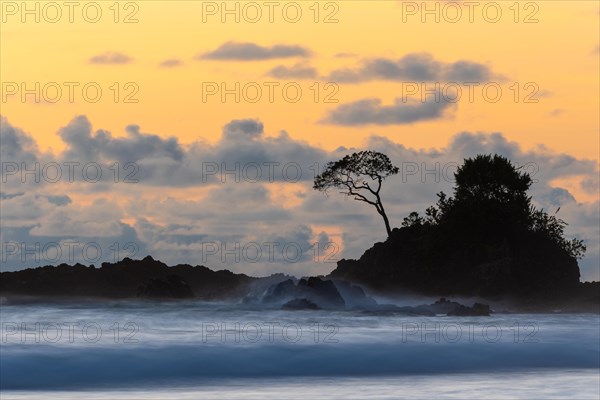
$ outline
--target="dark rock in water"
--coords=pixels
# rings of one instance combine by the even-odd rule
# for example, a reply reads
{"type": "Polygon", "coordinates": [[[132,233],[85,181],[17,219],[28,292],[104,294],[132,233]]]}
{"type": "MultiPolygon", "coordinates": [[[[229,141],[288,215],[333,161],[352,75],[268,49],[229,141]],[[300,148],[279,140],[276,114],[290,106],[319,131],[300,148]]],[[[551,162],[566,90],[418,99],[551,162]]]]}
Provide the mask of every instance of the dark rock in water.
{"type": "Polygon", "coordinates": [[[432,315],[466,316],[489,316],[491,312],[489,306],[481,303],[475,303],[473,307],[468,307],[454,301],[451,301],[443,297],[432,304],[428,305],[420,305],[413,308],[429,311],[432,315]]]}
{"type": "Polygon", "coordinates": [[[291,279],[287,279],[283,281],[268,288],[263,297],[261,301],[268,303],[275,302],[283,298],[292,297],[292,293],[296,291],[296,283],[291,279]]]}
{"type": "Polygon", "coordinates": [[[294,299],[304,298],[314,303],[323,308],[328,308],[339,309],[345,307],[345,303],[333,282],[314,277],[306,279],[301,279],[297,284],[291,279],[286,280],[270,287],[262,298],[262,302],[267,304],[280,303],[282,304],[294,299]]]}
{"type": "Polygon", "coordinates": [[[446,298],[442,297],[434,303],[430,305],[422,305],[421,307],[427,308],[435,314],[447,314],[452,311],[460,307],[463,307],[460,303],[448,300],[446,298]]]}
{"type": "Polygon", "coordinates": [[[305,298],[300,298],[302,299],[297,299],[291,300],[284,304],[283,303],[282,309],[291,310],[317,310],[321,308],[318,305],[305,298]]]}
{"type": "Polygon", "coordinates": [[[334,284],[344,301],[347,308],[354,309],[352,308],[363,309],[371,309],[379,306],[377,302],[372,298],[366,295],[364,291],[361,287],[342,280],[333,280],[334,284]]]}
{"type": "Polygon", "coordinates": [[[308,288],[313,295],[318,304],[323,304],[326,306],[336,308],[344,308],[345,304],[344,300],[333,282],[329,280],[323,280],[317,277],[310,277],[307,279],[302,279],[297,283],[297,288],[303,291],[308,288]]]}
{"type": "Polygon", "coordinates": [[[280,273],[276,273],[269,276],[255,279],[249,286],[246,294],[241,300],[241,304],[248,305],[259,304],[270,288],[284,281],[291,280],[295,283],[298,280],[294,277],[280,273]]]}
{"type": "Polygon", "coordinates": [[[479,303],[475,303],[472,307],[468,307],[461,305],[453,310],[450,311],[446,314],[449,316],[490,316],[491,311],[489,305],[479,303]]]}
{"type": "Polygon", "coordinates": [[[169,275],[163,278],[153,278],[138,287],[138,297],[160,299],[176,299],[191,298],[195,296],[188,282],[176,275],[169,275]]]}

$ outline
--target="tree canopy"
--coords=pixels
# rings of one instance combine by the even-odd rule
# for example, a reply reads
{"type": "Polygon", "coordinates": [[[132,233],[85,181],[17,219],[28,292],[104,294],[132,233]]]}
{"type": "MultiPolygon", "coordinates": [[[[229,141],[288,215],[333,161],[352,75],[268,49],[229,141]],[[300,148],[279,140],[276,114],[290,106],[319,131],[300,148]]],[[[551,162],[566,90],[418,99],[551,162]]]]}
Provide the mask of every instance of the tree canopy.
{"type": "Polygon", "coordinates": [[[392,233],[389,221],[382,203],[380,194],[382,183],[387,177],[399,173],[399,168],[393,165],[387,155],[379,152],[367,150],[358,152],[348,155],[337,161],[329,162],[322,173],[315,177],[313,188],[318,191],[325,192],[332,188],[339,188],[340,192],[357,200],[374,206],[384,221],[388,236],[392,233]]]}
{"type": "Polygon", "coordinates": [[[463,164],[456,170],[455,179],[454,197],[448,197],[442,191],[438,195],[438,203],[426,210],[424,218],[414,211],[404,218],[402,225],[406,227],[415,226],[442,226],[456,234],[475,240],[484,240],[481,235],[509,236],[519,229],[537,233],[553,241],[571,256],[575,258],[581,258],[585,252],[586,247],[583,241],[578,239],[567,240],[564,235],[564,228],[567,224],[562,220],[542,210],[536,209],[531,203],[531,197],[526,194],[532,183],[531,177],[504,157],[499,155],[479,155],[473,158],[465,159],[463,164]]]}

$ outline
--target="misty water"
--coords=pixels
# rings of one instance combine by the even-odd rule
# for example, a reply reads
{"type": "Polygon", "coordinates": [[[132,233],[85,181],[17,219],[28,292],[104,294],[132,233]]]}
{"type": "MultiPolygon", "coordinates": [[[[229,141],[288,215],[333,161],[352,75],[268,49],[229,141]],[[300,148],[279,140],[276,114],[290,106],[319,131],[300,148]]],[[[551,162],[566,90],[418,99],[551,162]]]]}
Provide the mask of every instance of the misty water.
{"type": "Polygon", "coordinates": [[[2,340],[0,359],[1,399],[110,399],[150,399],[167,398],[190,399],[287,398],[291,399],[432,398],[559,398],[596,399],[600,397],[600,318],[593,314],[495,314],[491,317],[408,316],[389,312],[335,311],[286,311],[192,301],[188,302],[122,302],[75,304],[35,304],[5,305],[1,306],[2,340]]]}

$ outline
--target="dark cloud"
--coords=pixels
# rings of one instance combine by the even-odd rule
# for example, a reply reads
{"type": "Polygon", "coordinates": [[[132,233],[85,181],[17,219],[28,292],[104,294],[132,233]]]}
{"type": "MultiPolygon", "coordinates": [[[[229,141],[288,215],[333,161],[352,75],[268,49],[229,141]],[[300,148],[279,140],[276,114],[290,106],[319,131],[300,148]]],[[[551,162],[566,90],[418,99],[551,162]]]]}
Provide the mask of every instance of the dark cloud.
{"type": "Polygon", "coordinates": [[[131,57],[125,54],[117,52],[105,52],[105,53],[91,57],[88,61],[92,64],[125,64],[130,63],[134,60],[131,57]]]}
{"type": "MultiPolygon", "coordinates": [[[[78,116],[59,130],[58,134],[66,145],[64,151],[53,159],[60,163],[68,161],[78,163],[75,173],[75,180],[84,182],[81,171],[83,165],[90,163],[98,163],[104,172],[100,182],[88,187],[89,190],[100,191],[107,190],[114,185],[114,162],[119,163],[121,171],[121,181],[127,176],[151,186],[186,187],[197,185],[204,185],[222,181],[221,170],[234,169],[239,170],[249,164],[260,165],[260,180],[265,182],[286,180],[288,175],[293,176],[299,167],[303,172],[297,180],[305,181],[312,178],[307,168],[315,163],[322,163],[325,159],[325,152],[304,142],[292,138],[284,130],[275,135],[265,136],[263,122],[256,119],[234,119],[223,127],[221,140],[212,145],[201,140],[184,146],[174,137],[164,138],[154,134],[140,132],[140,127],[136,125],[126,126],[126,136],[116,137],[109,131],[99,129],[94,131],[90,122],[85,116],[78,116]],[[124,171],[124,166],[135,162],[135,172],[130,168],[124,171]],[[218,168],[217,173],[210,173],[213,168],[218,168]]],[[[6,151],[14,146],[3,147],[2,151],[6,151]]],[[[18,185],[19,176],[15,175],[14,179],[18,185]]],[[[251,173],[255,173],[255,168],[251,167],[251,173]]],[[[25,156],[16,158],[22,160],[25,156]]]]}
{"type": "Polygon", "coordinates": [[[120,259],[127,257],[140,259],[149,254],[146,244],[139,239],[135,229],[127,224],[120,224],[119,229],[110,236],[93,236],[83,237],[56,232],[55,234],[47,235],[32,234],[35,225],[3,227],[3,238],[2,243],[7,252],[0,268],[1,272],[17,270],[45,265],[56,265],[62,263],[74,264],[78,262],[86,265],[93,264],[98,268],[102,262],[114,262],[115,258],[120,259]]]}
{"type": "Polygon", "coordinates": [[[137,162],[145,158],[169,158],[175,160],[181,160],[183,156],[183,150],[176,137],[172,137],[164,139],[157,135],[141,133],[138,125],[130,125],[126,127],[127,136],[123,138],[114,138],[110,132],[103,130],[92,131],[91,122],[84,116],[77,116],[68,125],[60,129],[58,133],[67,146],[64,155],[65,159],[97,162],[104,161],[117,161],[122,163],[137,162]]]}
{"type": "Polygon", "coordinates": [[[223,128],[223,135],[230,137],[240,135],[246,135],[249,137],[256,137],[262,135],[264,131],[264,127],[262,123],[258,120],[254,119],[244,119],[240,120],[233,120],[227,124],[223,128]]]}
{"type": "Polygon", "coordinates": [[[50,203],[58,206],[65,205],[72,203],[72,201],[70,197],[65,195],[50,195],[46,196],[47,199],[50,203]]]}
{"type": "Polygon", "coordinates": [[[309,79],[316,78],[318,75],[316,68],[311,67],[300,64],[297,64],[290,67],[280,65],[270,70],[267,75],[280,79],[309,79]]]}
{"type": "Polygon", "coordinates": [[[39,151],[36,141],[31,136],[20,129],[13,126],[8,122],[7,118],[2,116],[0,119],[0,155],[3,162],[11,161],[22,162],[33,162],[38,161],[39,151]]]}
{"type": "Polygon", "coordinates": [[[442,76],[445,81],[456,82],[477,82],[488,81],[494,78],[492,73],[486,65],[470,61],[462,60],[446,65],[442,74],[442,76]]]}
{"type": "Polygon", "coordinates": [[[445,110],[452,107],[453,103],[442,101],[437,101],[432,96],[432,100],[422,102],[416,101],[409,101],[405,102],[397,97],[392,105],[382,105],[380,99],[364,99],[351,103],[343,104],[332,110],[329,114],[322,122],[338,125],[349,126],[354,126],[370,124],[379,125],[393,125],[408,124],[440,118],[444,115],[445,110]]]}
{"type": "Polygon", "coordinates": [[[13,193],[8,193],[0,192],[0,200],[9,199],[11,199],[15,197],[22,196],[26,193],[25,192],[13,193]]]}
{"type": "Polygon", "coordinates": [[[226,60],[249,61],[263,60],[279,58],[300,57],[305,57],[310,56],[310,51],[303,47],[296,45],[275,45],[270,47],[262,46],[252,43],[227,42],[216,49],[198,56],[197,59],[226,60]]]}
{"type": "Polygon", "coordinates": [[[355,83],[373,80],[408,81],[435,81],[458,82],[475,82],[488,81],[495,77],[487,65],[465,60],[460,60],[453,63],[446,63],[436,60],[430,53],[410,53],[397,60],[382,58],[364,60],[359,68],[349,69],[339,69],[331,72],[328,79],[337,82],[355,83]]]}

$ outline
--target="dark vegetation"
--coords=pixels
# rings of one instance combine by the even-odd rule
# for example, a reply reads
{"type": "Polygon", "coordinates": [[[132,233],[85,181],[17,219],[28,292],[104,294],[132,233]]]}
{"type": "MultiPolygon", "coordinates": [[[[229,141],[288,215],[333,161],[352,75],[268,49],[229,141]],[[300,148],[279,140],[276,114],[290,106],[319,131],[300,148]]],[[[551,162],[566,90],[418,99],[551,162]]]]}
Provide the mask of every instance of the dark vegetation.
{"type": "Polygon", "coordinates": [[[593,293],[579,282],[580,275],[577,261],[585,252],[585,244],[579,239],[566,239],[564,233],[565,222],[533,206],[527,192],[532,182],[530,176],[517,168],[506,158],[496,155],[482,155],[466,160],[455,174],[455,185],[453,198],[439,192],[437,204],[428,208],[423,217],[414,211],[404,219],[401,229],[395,228],[385,242],[376,244],[358,260],[341,260],[330,276],[362,284],[372,289],[389,293],[410,292],[432,295],[452,295],[475,296],[494,299],[509,297],[521,304],[529,302],[562,304],[570,299],[590,296],[598,300],[598,289],[593,293]]]}

